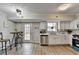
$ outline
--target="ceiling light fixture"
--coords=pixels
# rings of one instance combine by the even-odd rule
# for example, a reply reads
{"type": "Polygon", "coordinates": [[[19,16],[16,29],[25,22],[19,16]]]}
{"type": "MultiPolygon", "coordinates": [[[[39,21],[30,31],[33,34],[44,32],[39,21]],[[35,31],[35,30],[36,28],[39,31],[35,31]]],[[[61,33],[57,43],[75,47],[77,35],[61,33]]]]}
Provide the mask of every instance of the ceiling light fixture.
{"type": "Polygon", "coordinates": [[[59,10],[64,10],[68,9],[71,5],[72,4],[63,4],[59,6],[58,9],[59,10]]]}
{"type": "Polygon", "coordinates": [[[23,12],[19,9],[16,9],[17,15],[18,17],[23,18],[22,13],[23,12]]]}

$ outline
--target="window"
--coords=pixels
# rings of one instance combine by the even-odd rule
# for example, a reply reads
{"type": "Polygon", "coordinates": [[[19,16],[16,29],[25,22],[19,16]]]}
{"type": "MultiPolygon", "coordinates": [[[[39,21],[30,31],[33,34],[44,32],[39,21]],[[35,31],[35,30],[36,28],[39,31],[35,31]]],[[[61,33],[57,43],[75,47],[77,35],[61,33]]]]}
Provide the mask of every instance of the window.
{"type": "Polygon", "coordinates": [[[53,22],[48,22],[47,25],[47,31],[57,31],[57,23],[53,22]]]}
{"type": "Polygon", "coordinates": [[[30,40],[30,24],[25,24],[25,40],[30,40]]]}

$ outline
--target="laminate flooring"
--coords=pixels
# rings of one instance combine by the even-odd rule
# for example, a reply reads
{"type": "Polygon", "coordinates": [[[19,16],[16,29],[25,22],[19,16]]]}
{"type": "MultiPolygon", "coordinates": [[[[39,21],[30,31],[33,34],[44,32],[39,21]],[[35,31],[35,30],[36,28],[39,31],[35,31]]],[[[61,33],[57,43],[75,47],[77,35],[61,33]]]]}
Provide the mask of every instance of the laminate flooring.
{"type": "MultiPolygon", "coordinates": [[[[16,49],[17,48],[13,47],[12,50],[9,50],[8,48],[8,55],[79,55],[79,51],[74,50],[74,49],[69,46],[41,46],[38,44],[24,43],[22,47],[19,46],[17,52],[16,49]]],[[[1,53],[0,54],[3,55],[4,55],[4,52],[3,52],[1,53]]],[[[0,50],[0,52],[1,52],[1,51],[0,50]]]]}

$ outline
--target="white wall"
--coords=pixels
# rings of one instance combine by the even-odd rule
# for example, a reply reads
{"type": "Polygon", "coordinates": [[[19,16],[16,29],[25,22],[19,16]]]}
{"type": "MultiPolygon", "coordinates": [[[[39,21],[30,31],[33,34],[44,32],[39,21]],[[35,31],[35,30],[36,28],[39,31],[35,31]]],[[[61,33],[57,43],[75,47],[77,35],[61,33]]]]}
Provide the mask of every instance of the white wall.
{"type": "Polygon", "coordinates": [[[24,31],[24,24],[27,24],[25,23],[16,23],[16,27],[17,31],[24,31]]]}
{"type": "Polygon", "coordinates": [[[32,23],[32,33],[33,37],[32,35],[33,41],[32,39],[33,43],[40,43],[40,23],[32,23]]]}
{"type": "Polygon", "coordinates": [[[4,38],[10,38],[11,39],[9,35],[11,31],[14,31],[15,24],[13,22],[9,21],[6,14],[2,12],[0,12],[0,32],[4,32],[3,33],[4,38]]]}

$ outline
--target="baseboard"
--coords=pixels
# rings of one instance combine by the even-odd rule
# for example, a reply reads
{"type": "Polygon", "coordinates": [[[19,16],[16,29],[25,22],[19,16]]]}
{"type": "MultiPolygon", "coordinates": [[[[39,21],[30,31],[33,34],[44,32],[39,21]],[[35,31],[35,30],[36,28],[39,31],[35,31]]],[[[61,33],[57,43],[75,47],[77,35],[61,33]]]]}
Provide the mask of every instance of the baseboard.
{"type": "Polygon", "coordinates": [[[48,44],[41,44],[41,46],[48,46],[48,44]]]}
{"type": "Polygon", "coordinates": [[[22,42],[25,43],[33,43],[31,42],[22,42]]]}
{"type": "Polygon", "coordinates": [[[51,44],[47,46],[70,46],[70,44],[53,44],[55,45],[51,44]]]}
{"type": "Polygon", "coordinates": [[[33,42],[22,42],[25,43],[30,43],[35,44],[39,44],[41,43],[33,42]]]}
{"type": "Polygon", "coordinates": [[[39,44],[41,43],[33,42],[31,43],[34,44],[39,44]]]}

